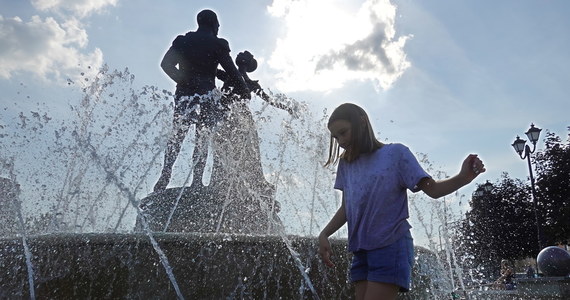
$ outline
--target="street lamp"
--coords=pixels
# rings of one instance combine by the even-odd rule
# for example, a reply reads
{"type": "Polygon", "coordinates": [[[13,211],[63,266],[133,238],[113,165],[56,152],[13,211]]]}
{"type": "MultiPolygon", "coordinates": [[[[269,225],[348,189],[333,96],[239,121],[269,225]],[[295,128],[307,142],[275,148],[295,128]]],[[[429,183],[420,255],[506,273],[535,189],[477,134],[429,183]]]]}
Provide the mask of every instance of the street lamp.
{"type": "Polygon", "coordinates": [[[531,154],[535,152],[536,148],[536,144],[539,138],[540,133],[541,129],[535,127],[532,123],[529,130],[525,133],[533,145],[533,150],[530,149],[529,145],[526,145],[526,141],[521,139],[517,135],[516,139],[512,145],[516,152],[517,152],[521,159],[527,159],[530,177],[532,198],[535,217],[537,236],[539,251],[542,249],[542,234],[540,226],[538,214],[538,210],[535,187],[534,179],[531,164],[531,154]]]}
{"type": "Polygon", "coordinates": [[[474,195],[474,196],[479,197],[481,197],[487,193],[489,193],[492,191],[493,187],[492,183],[491,183],[487,180],[485,184],[479,185],[479,187],[475,190],[474,195]]]}

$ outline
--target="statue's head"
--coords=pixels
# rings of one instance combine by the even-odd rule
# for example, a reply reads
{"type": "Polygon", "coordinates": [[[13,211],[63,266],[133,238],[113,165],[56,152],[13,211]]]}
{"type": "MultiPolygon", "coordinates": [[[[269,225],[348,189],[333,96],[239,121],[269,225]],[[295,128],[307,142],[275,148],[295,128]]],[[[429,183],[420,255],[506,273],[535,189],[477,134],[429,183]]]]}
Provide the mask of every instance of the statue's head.
{"type": "Polygon", "coordinates": [[[216,13],[211,10],[207,9],[203,9],[205,10],[200,11],[197,16],[197,21],[199,28],[208,28],[212,30],[215,35],[217,35],[218,34],[219,24],[216,13]]]}
{"type": "Polygon", "coordinates": [[[240,66],[245,68],[246,72],[252,72],[256,70],[257,66],[257,62],[253,55],[248,51],[244,51],[239,53],[236,58],[236,64],[239,68],[240,66]]]}

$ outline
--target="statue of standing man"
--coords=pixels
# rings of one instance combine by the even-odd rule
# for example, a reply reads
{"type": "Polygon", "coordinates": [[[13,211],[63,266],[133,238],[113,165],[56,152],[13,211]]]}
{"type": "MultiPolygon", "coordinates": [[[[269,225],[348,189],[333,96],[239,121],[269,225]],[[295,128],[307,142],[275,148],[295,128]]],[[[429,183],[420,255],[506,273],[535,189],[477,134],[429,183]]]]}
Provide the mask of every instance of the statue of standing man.
{"type": "Polygon", "coordinates": [[[165,152],[163,168],[159,179],[154,187],[154,192],[160,192],[165,190],[170,180],[173,166],[180,151],[182,144],[191,125],[195,123],[196,139],[193,155],[193,179],[192,185],[201,185],[201,179],[206,162],[209,137],[207,133],[209,129],[222,119],[225,112],[225,105],[213,97],[211,92],[215,89],[216,70],[219,64],[236,85],[236,92],[240,97],[248,99],[252,96],[242,76],[238,71],[230,55],[229,43],[224,39],[217,37],[219,25],[216,13],[206,9],[197,14],[198,29],[194,32],[190,31],[184,35],[177,36],[161,62],[161,67],[168,76],[177,83],[176,87],[173,126],[173,131],[168,141],[167,148],[165,152]]]}

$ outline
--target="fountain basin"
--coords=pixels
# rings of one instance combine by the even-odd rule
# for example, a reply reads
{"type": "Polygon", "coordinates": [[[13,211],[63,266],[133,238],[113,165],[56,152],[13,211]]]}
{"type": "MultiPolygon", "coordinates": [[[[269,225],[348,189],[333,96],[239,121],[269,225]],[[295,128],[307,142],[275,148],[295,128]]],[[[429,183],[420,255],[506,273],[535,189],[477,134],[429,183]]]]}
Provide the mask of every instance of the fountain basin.
{"type": "Polygon", "coordinates": [[[570,299],[570,277],[540,277],[538,278],[530,278],[518,279],[517,288],[520,295],[523,295],[533,299],[570,299]]]}
{"type": "MultiPolygon", "coordinates": [[[[331,239],[334,256],[335,268],[326,268],[317,255],[317,241],[316,237],[244,235],[201,233],[153,233],[154,238],[165,255],[181,293],[185,299],[351,299],[354,294],[353,285],[349,282],[348,273],[351,255],[347,250],[347,241],[343,239],[331,239]]],[[[31,262],[33,268],[34,294],[39,299],[177,299],[177,293],[149,237],[143,233],[102,233],[80,234],[65,233],[28,236],[26,242],[32,255],[31,262]]],[[[30,298],[30,290],[25,253],[21,237],[2,237],[0,241],[0,266],[3,271],[0,277],[0,299],[30,298]]],[[[416,247],[417,259],[413,270],[412,291],[402,296],[398,299],[431,299],[433,290],[432,276],[421,271],[431,264],[432,254],[422,247],[416,247]]]]}
{"type": "Polygon", "coordinates": [[[536,278],[516,278],[517,288],[513,290],[473,290],[468,292],[469,299],[476,300],[545,300],[566,299],[570,299],[570,277],[540,277],[536,278]]]}
{"type": "MultiPolygon", "coordinates": [[[[177,294],[147,234],[54,234],[30,236],[26,240],[31,252],[34,275],[35,294],[37,298],[62,299],[100,298],[175,299],[177,294]]],[[[186,299],[315,299],[314,295],[301,272],[299,265],[280,236],[263,236],[195,233],[157,233],[153,235],[168,259],[181,293],[186,299]]],[[[316,238],[288,237],[315,289],[321,299],[350,298],[353,293],[351,285],[346,281],[349,258],[344,240],[331,240],[336,256],[337,268],[326,268],[316,256],[316,238]]],[[[21,238],[2,238],[0,242],[0,266],[4,271],[0,279],[0,298],[26,298],[30,296],[27,267],[21,238]]]]}

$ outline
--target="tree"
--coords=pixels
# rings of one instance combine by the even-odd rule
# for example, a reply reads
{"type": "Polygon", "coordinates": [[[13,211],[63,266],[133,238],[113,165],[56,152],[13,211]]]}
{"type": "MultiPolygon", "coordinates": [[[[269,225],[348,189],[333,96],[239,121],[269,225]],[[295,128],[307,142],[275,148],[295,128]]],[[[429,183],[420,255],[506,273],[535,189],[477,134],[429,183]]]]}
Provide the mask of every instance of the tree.
{"type": "Polygon", "coordinates": [[[536,227],[530,190],[521,180],[510,178],[507,173],[503,173],[501,180],[494,184],[492,190],[482,196],[473,196],[470,202],[471,209],[466,215],[466,219],[461,228],[462,236],[464,241],[461,246],[465,256],[471,258],[471,268],[483,267],[491,272],[498,267],[501,259],[519,259],[538,254],[536,227]]]}
{"type": "Polygon", "coordinates": [[[568,139],[564,145],[559,136],[547,131],[545,139],[545,150],[536,153],[534,157],[535,167],[537,175],[536,185],[537,189],[537,199],[539,210],[539,217],[543,233],[544,245],[552,245],[558,243],[567,243],[570,236],[570,127],[568,127],[569,132],[568,139]]]}
{"type": "MultiPolygon", "coordinates": [[[[537,227],[532,200],[530,182],[509,178],[508,174],[504,173],[499,181],[494,183],[492,191],[479,197],[473,196],[470,202],[471,208],[460,228],[460,242],[457,246],[465,262],[472,268],[483,270],[483,276],[493,276],[499,265],[501,259],[508,259],[513,260],[530,257],[536,257],[539,251],[537,236],[537,227]]],[[[542,245],[552,245],[558,243],[567,243],[570,238],[570,127],[568,127],[569,135],[566,144],[562,143],[560,137],[547,131],[545,141],[545,150],[537,151],[533,157],[533,165],[535,166],[538,213],[539,224],[542,232],[542,245]]]]}

